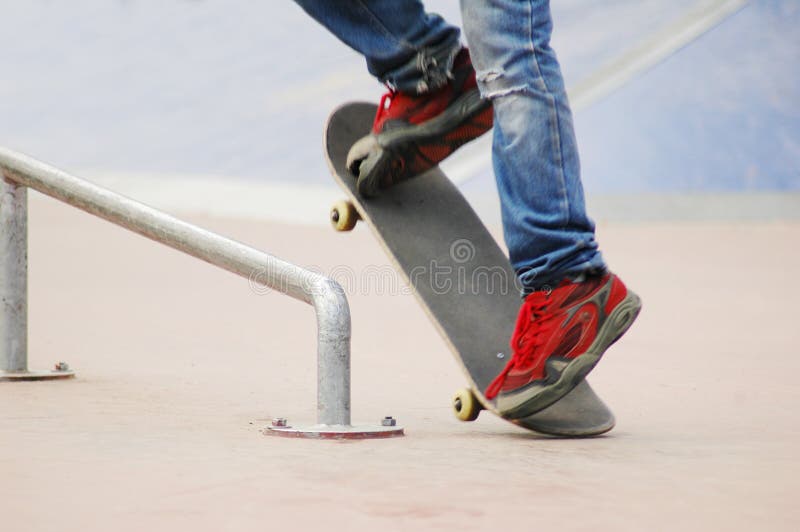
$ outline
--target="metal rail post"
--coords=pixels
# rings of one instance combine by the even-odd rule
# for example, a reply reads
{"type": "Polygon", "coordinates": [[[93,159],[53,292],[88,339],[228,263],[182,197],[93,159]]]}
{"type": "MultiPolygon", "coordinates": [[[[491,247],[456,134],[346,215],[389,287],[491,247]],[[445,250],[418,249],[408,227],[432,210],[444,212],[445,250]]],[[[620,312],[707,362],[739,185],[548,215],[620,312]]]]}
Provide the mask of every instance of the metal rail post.
{"type": "Polygon", "coordinates": [[[63,363],[58,363],[55,370],[29,370],[27,356],[27,188],[5,179],[0,174],[0,303],[2,307],[0,311],[0,381],[44,380],[69,378],[75,374],[63,363]]]}
{"type": "Polygon", "coordinates": [[[282,419],[276,419],[267,432],[282,435],[339,438],[385,437],[403,434],[402,429],[386,419],[380,426],[350,426],[350,314],[348,302],[340,285],[333,280],[216,234],[202,229],[11,150],[0,148],[0,169],[2,173],[0,247],[2,266],[0,273],[0,295],[3,305],[0,321],[0,379],[11,380],[17,374],[27,374],[27,243],[26,186],[139,234],[312,305],[316,313],[318,328],[318,370],[317,425],[306,427],[291,427],[282,419]]]}

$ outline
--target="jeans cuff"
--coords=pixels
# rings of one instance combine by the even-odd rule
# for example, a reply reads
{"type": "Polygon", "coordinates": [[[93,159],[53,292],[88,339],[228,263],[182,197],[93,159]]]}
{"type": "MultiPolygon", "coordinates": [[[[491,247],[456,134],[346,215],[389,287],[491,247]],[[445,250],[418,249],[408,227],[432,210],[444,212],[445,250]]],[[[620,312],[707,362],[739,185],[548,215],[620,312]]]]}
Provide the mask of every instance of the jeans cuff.
{"type": "Polygon", "coordinates": [[[381,81],[394,90],[405,93],[414,94],[424,94],[444,87],[452,77],[452,71],[455,57],[461,49],[461,44],[457,35],[440,43],[422,48],[416,52],[414,56],[405,63],[382,76],[381,81]]]}
{"type": "Polygon", "coordinates": [[[519,276],[519,282],[521,286],[521,297],[524,298],[533,293],[538,291],[549,292],[558,287],[563,281],[568,280],[571,282],[580,282],[589,277],[598,277],[603,275],[608,272],[608,268],[604,265],[600,266],[590,266],[547,278],[531,279],[526,279],[526,275],[519,276]]]}

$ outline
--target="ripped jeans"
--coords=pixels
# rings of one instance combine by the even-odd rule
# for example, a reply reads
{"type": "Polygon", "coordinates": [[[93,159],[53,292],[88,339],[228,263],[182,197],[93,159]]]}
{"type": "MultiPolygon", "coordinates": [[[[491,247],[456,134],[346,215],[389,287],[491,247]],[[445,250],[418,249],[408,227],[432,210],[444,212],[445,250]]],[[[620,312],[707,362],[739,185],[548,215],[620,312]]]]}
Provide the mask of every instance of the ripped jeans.
{"type": "MultiPolygon", "coordinates": [[[[511,261],[525,292],[555,286],[562,280],[601,272],[606,269],[596,241],[594,224],[586,214],[573,121],[558,61],[549,43],[552,30],[552,20],[548,0],[460,0],[464,29],[482,97],[492,100],[494,109],[493,164],[501,205],[504,235],[511,261]]],[[[351,47],[365,56],[369,71],[381,81],[401,91],[418,93],[437,88],[446,82],[451,58],[460,45],[460,31],[437,15],[426,13],[421,2],[414,0],[296,0],[301,7],[351,47]]]]}

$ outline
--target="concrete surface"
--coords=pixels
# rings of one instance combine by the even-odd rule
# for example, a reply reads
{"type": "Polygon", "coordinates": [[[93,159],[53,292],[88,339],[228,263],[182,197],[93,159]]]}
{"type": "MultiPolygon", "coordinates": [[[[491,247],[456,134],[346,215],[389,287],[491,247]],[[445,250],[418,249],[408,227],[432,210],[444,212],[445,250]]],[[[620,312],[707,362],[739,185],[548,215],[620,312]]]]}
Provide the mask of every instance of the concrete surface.
{"type": "MultiPolygon", "coordinates": [[[[297,423],[315,421],[315,324],[312,309],[280,295],[259,293],[244,280],[31,193],[30,246],[30,363],[35,368],[67,360],[79,373],[74,382],[0,383],[0,532],[331,529],[338,530],[795,530],[800,529],[798,444],[800,437],[796,307],[800,261],[797,110],[796,41],[791,39],[800,11],[791,1],[751,0],[744,9],[607,98],[576,112],[590,212],[599,222],[599,238],[609,263],[645,300],[640,320],[591,375],[592,384],[616,412],[619,426],[604,438],[565,441],[536,435],[487,415],[463,425],[450,413],[450,395],[464,383],[451,356],[364,226],[346,236],[321,226],[331,200],[338,198],[320,151],[322,123],[331,109],[346,99],[376,100],[382,89],[366,75],[362,60],[308,20],[296,6],[262,2],[0,2],[5,24],[0,36],[0,143],[101,183],[278,256],[351,281],[353,322],[353,417],[359,423],[394,415],[407,430],[405,439],[345,443],[272,439],[259,432],[276,415],[297,423]],[[314,52],[286,60],[286,50],[314,52]]],[[[554,3],[554,44],[572,89],[703,7],[721,4],[718,0],[565,0],[554,3]]],[[[488,223],[498,225],[497,206],[486,143],[447,162],[446,168],[488,223]]],[[[458,22],[457,2],[432,0],[427,5],[458,22]]]]}
{"type": "MultiPolygon", "coordinates": [[[[618,427],[604,438],[561,441],[528,433],[488,415],[471,424],[458,423],[449,410],[449,395],[464,383],[452,358],[412,297],[356,283],[350,296],[353,315],[353,419],[371,422],[391,413],[407,428],[405,439],[348,443],[284,440],[259,433],[269,419],[280,414],[295,422],[314,421],[314,324],[311,308],[275,294],[257,295],[245,281],[32,193],[30,251],[30,355],[32,367],[66,359],[79,373],[73,382],[0,384],[0,512],[3,531],[265,530],[326,528],[338,530],[742,530],[796,530],[800,524],[797,448],[800,434],[796,309],[800,227],[797,222],[703,222],[601,223],[598,237],[610,263],[643,297],[645,307],[637,324],[594,371],[591,382],[617,413],[618,427]]],[[[285,258],[329,273],[350,268],[357,280],[367,267],[388,265],[365,226],[343,236],[319,227],[287,226],[232,219],[190,217],[192,221],[285,258]]]]}

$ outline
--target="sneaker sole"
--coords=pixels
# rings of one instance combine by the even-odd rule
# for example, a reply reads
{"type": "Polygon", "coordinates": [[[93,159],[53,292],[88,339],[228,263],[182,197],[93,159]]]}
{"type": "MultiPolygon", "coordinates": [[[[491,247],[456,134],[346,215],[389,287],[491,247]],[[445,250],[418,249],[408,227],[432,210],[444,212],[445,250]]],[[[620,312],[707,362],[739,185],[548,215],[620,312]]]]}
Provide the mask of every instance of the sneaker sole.
{"type": "Polygon", "coordinates": [[[626,333],[637,317],[641,309],[641,300],[637,295],[629,291],[627,297],[615,308],[598,333],[593,343],[585,353],[567,363],[559,369],[558,362],[548,363],[548,373],[558,374],[558,378],[554,383],[533,386],[514,396],[506,396],[506,403],[510,402],[513,404],[503,407],[498,400],[497,407],[503,417],[510,419],[520,419],[534,414],[546,408],[559,400],[575,388],[598,363],[608,348],[626,333]]]}

